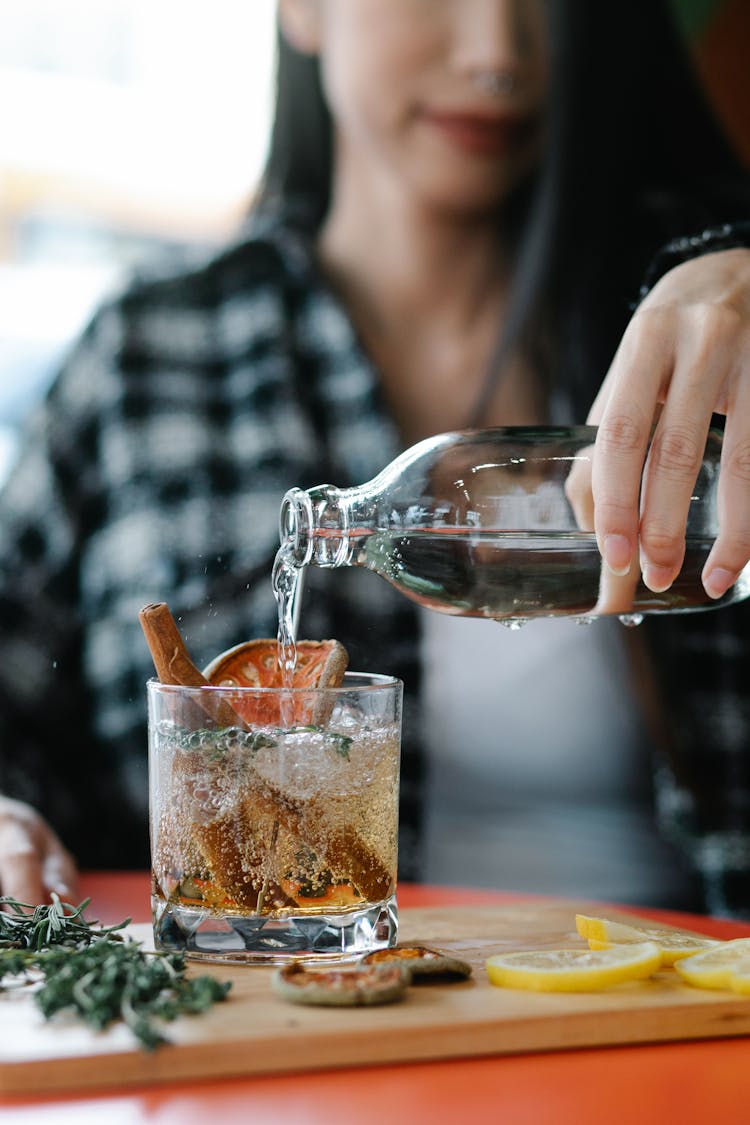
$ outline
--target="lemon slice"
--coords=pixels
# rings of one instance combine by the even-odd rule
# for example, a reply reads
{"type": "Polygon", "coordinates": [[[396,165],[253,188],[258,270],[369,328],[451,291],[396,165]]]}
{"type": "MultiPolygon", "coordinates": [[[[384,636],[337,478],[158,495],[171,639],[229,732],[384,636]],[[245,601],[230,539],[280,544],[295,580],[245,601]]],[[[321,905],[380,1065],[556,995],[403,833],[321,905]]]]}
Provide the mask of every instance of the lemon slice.
{"type": "Polygon", "coordinates": [[[735,992],[745,995],[750,994],[750,957],[748,960],[740,962],[740,966],[730,979],[730,988],[735,992]]]}
{"type": "MultiPolygon", "coordinates": [[[[738,980],[737,991],[744,991],[744,979],[750,972],[750,937],[723,941],[719,946],[680,960],[675,964],[675,968],[682,978],[693,986],[710,989],[724,989],[735,988],[735,980],[738,980]]],[[[749,983],[746,991],[750,991],[749,983]]]]}
{"type": "Polygon", "coordinates": [[[596,951],[581,949],[535,950],[496,955],[487,959],[486,967],[490,982],[497,986],[542,991],[582,992],[602,989],[630,981],[646,978],[658,970],[662,961],[660,949],[655,942],[642,942],[596,951]]]}
{"type": "Polygon", "coordinates": [[[655,942],[662,951],[662,964],[671,965],[685,957],[726,944],[716,939],[655,927],[639,927],[613,921],[605,918],[576,914],[576,927],[578,934],[586,940],[592,950],[601,950],[624,944],[641,943],[645,941],[655,942]]]}

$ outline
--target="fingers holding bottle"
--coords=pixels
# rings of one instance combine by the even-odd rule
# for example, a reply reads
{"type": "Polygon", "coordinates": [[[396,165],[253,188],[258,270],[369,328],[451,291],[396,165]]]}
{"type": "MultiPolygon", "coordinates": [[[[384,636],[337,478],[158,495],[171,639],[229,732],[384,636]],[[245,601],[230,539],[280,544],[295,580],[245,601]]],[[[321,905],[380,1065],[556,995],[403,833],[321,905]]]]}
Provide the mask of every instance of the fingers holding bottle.
{"type": "Polygon", "coordinates": [[[641,533],[641,487],[655,416],[658,410],[662,388],[666,380],[669,360],[666,349],[649,346],[650,326],[645,326],[634,318],[630,323],[589,415],[589,423],[598,426],[592,465],[591,480],[594,529],[605,566],[613,577],[623,578],[629,575],[638,558],[641,533]]]}
{"type": "Polygon", "coordinates": [[[614,574],[625,573],[637,551],[644,584],[656,594],[668,590],[683,567],[686,529],[713,413],[727,415],[718,488],[718,517],[710,534],[717,537],[701,575],[707,595],[719,598],[735,583],[750,554],[750,253],[733,251],[682,264],[664,277],[632,318],[588,419],[599,427],[592,473],[595,530],[602,555],[614,574]]]}
{"type": "Polygon", "coordinates": [[[748,377],[738,382],[735,400],[727,415],[722,451],[718,498],[719,534],[712,547],[703,569],[702,580],[707,593],[713,600],[722,597],[736,582],[750,559],[750,346],[745,361],[748,366],[748,377]]]}

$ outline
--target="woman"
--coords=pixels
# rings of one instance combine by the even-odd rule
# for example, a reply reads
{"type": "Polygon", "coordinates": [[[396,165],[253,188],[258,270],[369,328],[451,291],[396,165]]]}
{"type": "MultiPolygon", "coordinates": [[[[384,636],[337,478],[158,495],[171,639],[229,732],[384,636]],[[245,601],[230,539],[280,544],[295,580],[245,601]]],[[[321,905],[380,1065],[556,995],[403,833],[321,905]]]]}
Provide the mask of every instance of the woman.
{"type": "MultiPolygon", "coordinates": [[[[264,191],[246,232],[222,253],[182,275],[144,281],[100,312],[56,383],[3,497],[0,663],[4,802],[0,824],[0,878],[4,892],[33,900],[75,877],[57,832],[83,863],[135,865],[146,860],[143,689],[149,663],[135,617],[144,602],[168,599],[199,664],[234,642],[275,628],[269,577],[280,497],[290,485],[360,483],[418,437],[449,428],[590,417],[601,424],[593,482],[598,538],[613,573],[628,571],[637,549],[639,471],[651,449],[639,538],[644,576],[654,590],[668,585],[679,564],[692,475],[712,411],[726,413],[728,458],[722,472],[723,528],[703,575],[708,592],[718,597],[748,559],[747,463],[750,373],[737,362],[750,326],[750,253],[745,248],[748,187],[699,97],[660,4],[631,5],[619,16],[596,5],[486,0],[283,0],[277,114],[264,191]],[[656,284],[630,319],[646,265],[662,245],[687,234],[654,265],[656,284]],[[648,435],[657,405],[662,412],[651,446],[648,435]]],[[[435,653],[455,648],[455,638],[424,637],[412,608],[369,574],[311,574],[301,627],[307,636],[338,636],[350,648],[352,665],[402,674],[409,693],[402,777],[401,877],[419,875],[424,776],[419,734],[435,725],[435,653]],[[421,665],[427,667],[426,710],[418,708],[421,665]]],[[[725,830],[735,810],[717,784],[707,806],[689,742],[679,746],[688,770],[669,773],[698,842],[725,830]]],[[[665,670],[692,628],[665,623],[655,634],[665,670]]],[[[561,714],[559,761],[581,732],[561,714]]],[[[616,654],[607,634],[604,659],[611,693],[616,654]]],[[[625,723],[616,740],[633,745],[642,733],[625,723]]],[[[683,665],[673,695],[676,701],[691,669],[683,665]]],[[[726,908],[750,909],[744,890],[726,908]]],[[[583,669],[603,664],[596,645],[583,669]]],[[[578,674],[561,696],[586,681],[578,674]]]]}

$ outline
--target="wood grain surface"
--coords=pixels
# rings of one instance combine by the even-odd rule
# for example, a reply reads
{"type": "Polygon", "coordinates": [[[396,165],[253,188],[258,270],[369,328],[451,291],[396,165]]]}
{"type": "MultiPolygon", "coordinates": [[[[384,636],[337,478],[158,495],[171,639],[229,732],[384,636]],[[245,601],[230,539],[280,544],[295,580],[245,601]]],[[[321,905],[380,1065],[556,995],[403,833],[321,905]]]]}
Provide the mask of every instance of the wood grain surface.
{"type": "MultiPolygon", "coordinates": [[[[483,962],[491,954],[514,949],[583,947],[574,925],[575,911],[598,913],[601,909],[582,902],[546,901],[511,905],[415,908],[401,912],[400,939],[441,947],[473,963],[474,979],[457,984],[423,984],[411,987],[402,1002],[378,1008],[342,1009],[293,1006],[271,991],[271,968],[197,965],[193,971],[233,980],[230,998],[203,1015],[181,1019],[166,1029],[172,1044],[146,1054],[123,1026],[98,1035],[61,1015],[45,1023],[26,989],[0,993],[0,1090],[6,1093],[82,1090],[173,1080],[307,1070],[375,1063],[556,1050],[575,1047],[745,1035],[750,1032],[750,997],[686,987],[670,968],[649,980],[588,994],[544,994],[494,988],[487,980],[483,962]]],[[[133,927],[140,939],[148,937],[148,926],[133,927]]],[[[608,916],[633,921],[633,915],[608,912],[608,916]]]]}

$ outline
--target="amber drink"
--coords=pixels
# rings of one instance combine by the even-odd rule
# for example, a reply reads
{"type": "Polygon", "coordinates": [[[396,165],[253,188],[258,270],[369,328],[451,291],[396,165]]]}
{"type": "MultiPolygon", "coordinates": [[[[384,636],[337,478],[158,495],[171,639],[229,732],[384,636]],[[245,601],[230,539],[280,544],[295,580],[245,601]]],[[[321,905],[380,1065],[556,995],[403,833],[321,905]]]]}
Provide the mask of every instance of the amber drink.
{"type": "Polygon", "coordinates": [[[157,947],[213,960],[275,962],[299,955],[341,960],[394,943],[397,931],[396,889],[399,767],[402,684],[391,677],[347,673],[341,687],[320,689],[187,687],[148,683],[151,828],[154,930],[157,947]]]}

